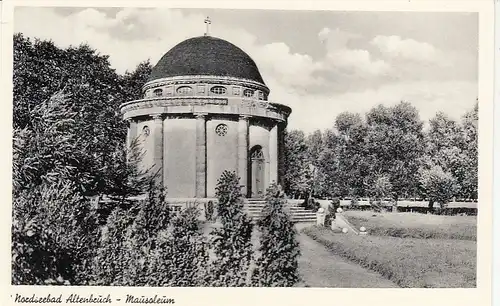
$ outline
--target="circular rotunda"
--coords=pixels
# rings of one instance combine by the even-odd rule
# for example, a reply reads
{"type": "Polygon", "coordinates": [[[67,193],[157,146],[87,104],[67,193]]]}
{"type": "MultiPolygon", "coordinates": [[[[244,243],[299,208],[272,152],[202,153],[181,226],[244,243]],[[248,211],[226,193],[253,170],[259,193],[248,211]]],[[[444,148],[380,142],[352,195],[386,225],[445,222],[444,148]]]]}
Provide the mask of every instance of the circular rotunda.
{"type": "Polygon", "coordinates": [[[214,198],[217,181],[224,170],[235,171],[239,177],[243,194],[250,198],[261,198],[272,181],[280,183],[283,140],[283,132],[291,110],[288,106],[268,101],[269,90],[264,81],[255,62],[242,50],[228,41],[206,35],[185,40],[175,46],[162,57],[153,69],[148,81],[142,88],[143,98],[122,104],[120,108],[124,118],[129,123],[127,141],[129,146],[136,138],[143,150],[142,167],[159,173],[158,178],[167,189],[167,198],[214,198]]]}

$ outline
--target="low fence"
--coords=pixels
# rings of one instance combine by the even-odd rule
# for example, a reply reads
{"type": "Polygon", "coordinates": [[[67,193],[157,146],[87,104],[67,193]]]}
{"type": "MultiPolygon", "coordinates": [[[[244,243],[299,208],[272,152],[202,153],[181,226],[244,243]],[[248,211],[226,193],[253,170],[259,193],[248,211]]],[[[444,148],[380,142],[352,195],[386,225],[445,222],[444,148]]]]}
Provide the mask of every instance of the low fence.
{"type": "MultiPolygon", "coordinates": [[[[446,215],[458,215],[462,214],[469,215],[477,215],[478,207],[477,200],[463,201],[455,201],[448,203],[447,207],[441,209],[438,204],[434,204],[433,210],[428,207],[428,201],[420,201],[400,200],[395,208],[397,212],[429,213],[432,213],[446,215]]],[[[374,208],[367,199],[363,199],[356,201],[348,200],[340,200],[340,207],[345,210],[371,210],[374,208]]],[[[387,201],[378,206],[382,210],[393,211],[393,204],[387,201]]],[[[331,206],[331,200],[317,200],[320,204],[326,210],[330,204],[331,206]]]]}

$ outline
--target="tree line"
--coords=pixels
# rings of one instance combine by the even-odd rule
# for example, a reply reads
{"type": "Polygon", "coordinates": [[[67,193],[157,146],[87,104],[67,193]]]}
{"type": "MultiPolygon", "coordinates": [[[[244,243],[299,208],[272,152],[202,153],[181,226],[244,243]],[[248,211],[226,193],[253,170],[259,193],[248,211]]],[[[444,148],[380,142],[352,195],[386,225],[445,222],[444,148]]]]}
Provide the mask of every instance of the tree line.
{"type": "Polygon", "coordinates": [[[336,117],[331,129],[318,130],[306,135],[303,131],[292,130],[285,133],[285,165],[284,186],[286,193],[293,197],[346,198],[356,199],[363,198],[370,198],[376,201],[387,199],[394,201],[404,198],[419,198],[429,200],[431,206],[434,203],[445,204],[454,198],[463,199],[477,199],[478,181],[478,100],[475,106],[456,121],[440,111],[428,121],[427,128],[420,118],[418,110],[408,102],[401,102],[393,106],[380,105],[373,108],[363,116],[359,113],[343,112],[336,117]]]}

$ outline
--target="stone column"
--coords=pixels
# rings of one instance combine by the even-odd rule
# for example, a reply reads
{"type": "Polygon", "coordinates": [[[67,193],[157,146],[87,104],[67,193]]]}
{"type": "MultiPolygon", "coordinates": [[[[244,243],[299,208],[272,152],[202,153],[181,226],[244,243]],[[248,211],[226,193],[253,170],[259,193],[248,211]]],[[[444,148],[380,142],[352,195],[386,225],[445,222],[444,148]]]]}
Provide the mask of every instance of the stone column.
{"type": "Polygon", "coordinates": [[[151,130],[153,145],[153,162],[154,166],[153,169],[153,173],[157,175],[156,179],[160,186],[163,186],[163,155],[164,151],[163,144],[164,140],[163,133],[163,114],[154,114],[150,116],[153,118],[153,125],[151,130]]]}
{"type": "Polygon", "coordinates": [[[207,113],[195,113],[196,121],[196,171],[195,194],[196,198],[206,198],[206,117],[207,113]]]}
{"type": "Polygon", "coordinates": [[[244,196],[247,196],[247,188],[248,184],[247,180],[248,162],[248,153],[249,121],[249,117],[244,115],[239,117],[238,128],[238,164],[237,173],[240,178],[240,184],[242,187],[241,191],[244,196]]]}
{"type": "Polygon", "coordinates": [[[279,159],[278,148],[278,125],[276,125],[270,130],[269,137],[269,147],[270,171],[269,184],[273,182],[277,184],[279,183],[278,180],[278,163],[279,159]]]}

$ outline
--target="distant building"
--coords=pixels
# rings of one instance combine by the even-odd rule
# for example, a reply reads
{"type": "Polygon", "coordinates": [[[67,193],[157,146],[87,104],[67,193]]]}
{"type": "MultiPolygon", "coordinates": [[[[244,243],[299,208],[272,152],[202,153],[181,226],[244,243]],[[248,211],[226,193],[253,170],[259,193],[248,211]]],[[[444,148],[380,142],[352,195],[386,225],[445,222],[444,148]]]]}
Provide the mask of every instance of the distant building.
{"type": "Polygon", "coordinates": [[[214,198],[218,179],[224,170],[237,171],[243,192],[248,197],[255,198],[262,197],[271,182],[280,180],[283,133],[291,109],[286,106],[268,101],[269,89],[264,82],[255,62],[242,50],[227,41],[206,35],[185,40],[174,47],[164,55],[153,69],[149,81],[142,87],[144,99],[127,102],[121,105],[121,112],[129,124],[128,133],[128,144],[137,137],[144,146],[143,167],[154,166],[161,174],[159,178],[168,190],[167,198],[214,198]]]}

